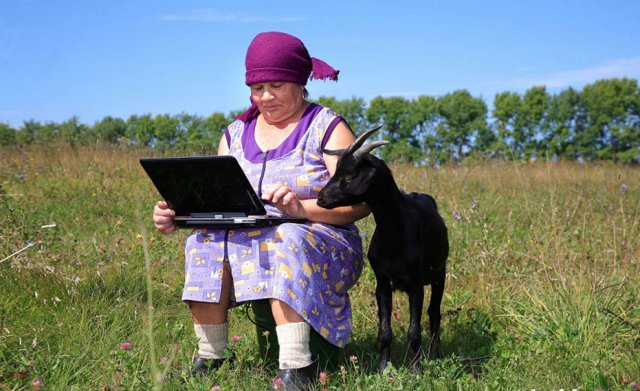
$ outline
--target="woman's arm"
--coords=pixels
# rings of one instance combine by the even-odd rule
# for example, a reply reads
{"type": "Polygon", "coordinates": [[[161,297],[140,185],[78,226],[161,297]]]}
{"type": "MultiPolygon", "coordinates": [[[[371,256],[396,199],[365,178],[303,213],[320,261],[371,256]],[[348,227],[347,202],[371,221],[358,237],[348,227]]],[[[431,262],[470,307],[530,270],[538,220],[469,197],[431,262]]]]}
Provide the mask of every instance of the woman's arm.
{"type": "MultiPolygon", "coordinates": [[[[314,222],[320,222],[335,225],[343,225],[348,224],[367,216],[370,212],[369,207],[364,203],[362,203],[351,206],[338,207],[331,210],[319,207],[316,199],[299,200],[293,191],[287,186],[281,183],[276,183],[267,189],[263,194],[263,199],[271,202],[279,209],[286,214],[293,217],[303,217],[314,222]]],[[[348,148],[355,139],[353,134],[344,121],[341,121],[334,129],[329,138],[325,147],[327,149],[341,149],[348,148]]],[[[323,154],[325,164],[332,177],[335,172],[338,156],[323,154]]]]}

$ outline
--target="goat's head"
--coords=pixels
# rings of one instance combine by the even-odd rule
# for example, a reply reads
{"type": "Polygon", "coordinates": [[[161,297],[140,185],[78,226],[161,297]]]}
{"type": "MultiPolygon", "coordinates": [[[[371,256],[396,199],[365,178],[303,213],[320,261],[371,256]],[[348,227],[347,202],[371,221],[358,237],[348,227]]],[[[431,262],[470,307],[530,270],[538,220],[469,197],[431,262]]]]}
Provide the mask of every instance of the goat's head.
{"type": "Polygon", "coordinates": [[[340,206],[352,205],[358,203],[363,202],[365,195],[372,184],[379,166],[376,162],[377,158],[369,154],[373,149],[388,143],[388,141],[380,140],[363,145],[367,138],[381,128],[379,127],[367,131],[360,136],[353,142],[349,148],[340,150],[322,150],[326,154],[339,156],[335,172],[333,176],[319,193],[317,202],[320,207],[331,209],[340,206]]]}

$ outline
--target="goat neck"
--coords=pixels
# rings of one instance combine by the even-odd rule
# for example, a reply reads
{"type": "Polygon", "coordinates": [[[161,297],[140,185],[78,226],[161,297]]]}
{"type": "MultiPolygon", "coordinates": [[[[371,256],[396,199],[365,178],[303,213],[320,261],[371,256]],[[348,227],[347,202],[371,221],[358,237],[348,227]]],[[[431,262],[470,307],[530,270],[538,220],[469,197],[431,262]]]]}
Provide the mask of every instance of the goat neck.
{"type": "Polygon", "coordinates": [[[397,185],[389,168],[381,160],[374,158],[377,173],[371,186],[365,195],[365,201],[371,210],[377,225],[377,229],[388,230],[394,230],[400,233],[404,228],[400,217],[403,209],[404,197],[397,185]]]}

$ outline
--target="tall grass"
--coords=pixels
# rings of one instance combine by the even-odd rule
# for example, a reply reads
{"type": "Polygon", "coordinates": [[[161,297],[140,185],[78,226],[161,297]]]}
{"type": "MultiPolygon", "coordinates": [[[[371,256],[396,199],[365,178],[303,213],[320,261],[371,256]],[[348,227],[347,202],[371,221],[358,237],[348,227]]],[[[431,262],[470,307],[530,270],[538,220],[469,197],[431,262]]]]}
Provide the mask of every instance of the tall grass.
{"type": "MultiPolygon", "coordinates": [[[[425,361],[423,371],[416,375],[406,369],[408,308],[404,294],[394,295],[394,363],[382,377],[375,373],[377,324],[374,277],[368,266],[351,293],[355,334],[345,353],[358,359],[345,361],[319,389],[584,389],[629,389],[631,380],[640,382],[640,310],[637,306],[640,252],[640,168],[607,164],[486,162],[437,168],[392,167],[399,185],[408,191],[429,192],[437,201],[450,231],[451,250],[443,308],[443,360],[425,361]]],[[[216,383],[224,389],[265,389],[274,377],[273,367],[259,357],[254,328],[241,309],[231,311],[230,333],[242,337],[231,344],[238,358],[208,379],[192,379],[184,384],[175,374],[189,365],[196,349],[189,312],[181,302],[184,231],[164,237],[154,230],[150,216],[157,194],[136,160],[151,153],[99,146],[76,148],[61,146],[0,150],[0,259],[12,256],[0,264],[0,389],[29,389],[42,384],[42,389],[207,389],[216,383]]],[[[372,217],[359,222],[366,246],[375,226],[372,217]]]]}

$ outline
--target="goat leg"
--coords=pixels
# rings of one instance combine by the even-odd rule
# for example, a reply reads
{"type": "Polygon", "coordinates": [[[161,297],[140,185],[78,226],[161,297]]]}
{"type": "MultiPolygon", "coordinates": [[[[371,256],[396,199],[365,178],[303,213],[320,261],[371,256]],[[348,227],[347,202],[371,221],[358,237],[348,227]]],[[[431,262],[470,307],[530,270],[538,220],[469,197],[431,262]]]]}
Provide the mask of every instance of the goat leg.
{"type": "Polygon", "coordinates": [[[444,290],[445,278],[444,272],[437,280],[431,284],[432,288],[430,303],[428,310],[431,337],[429,347],[429,356],[434,357],[441,358],[443,355],[440,345],[440,331],[441,315],[440,308],[444,290]]]}
{"type": "Polygon", "coordinates": [[[390,350],[393,337],[390,320],[391,320],[392,300],[392,291],[390,282],[387,278],[381,277],[383,278],[378,277],[377,280],[376,293],[376,297],[378,308],[379,327],[378,340],[378,344],[381,356],[378,368],[378,372],[382,373],[390,359],[390,350]]]}
{"type": "Polygon", "coordinates": [[[422,309],[424,298],[424,288],[421,284],[413,287],[408,293],[410,309],[410,323],[408,333],[408,339],[412,354],[411,365],[414,370],[418,370],[420,367],[420,363],[422,348],[421,323],[422,309]]]}

